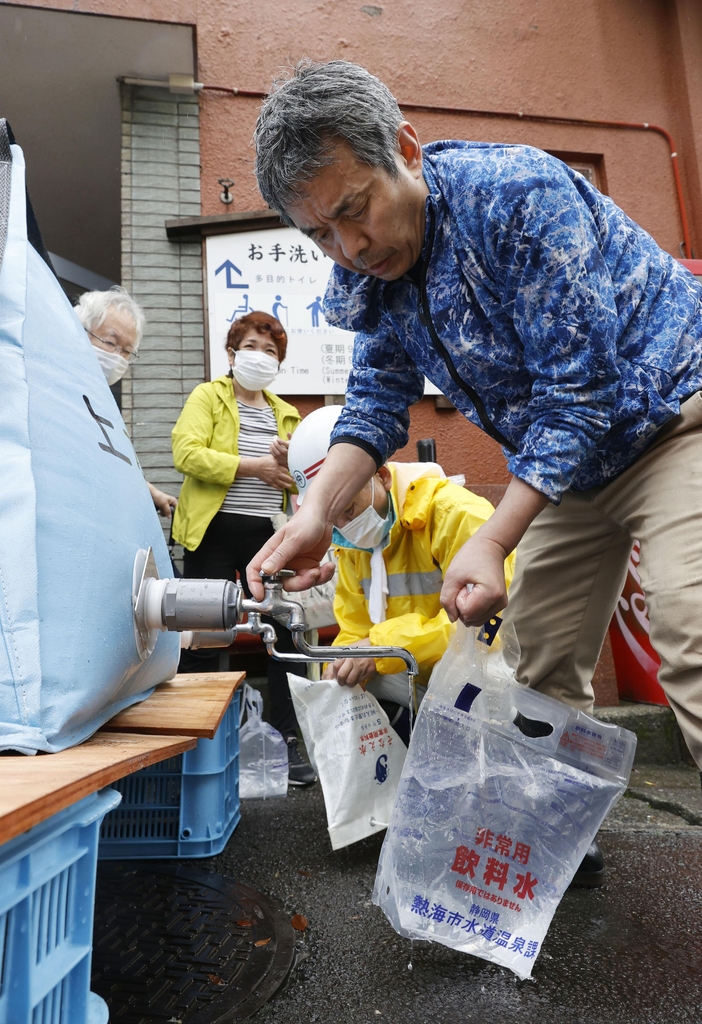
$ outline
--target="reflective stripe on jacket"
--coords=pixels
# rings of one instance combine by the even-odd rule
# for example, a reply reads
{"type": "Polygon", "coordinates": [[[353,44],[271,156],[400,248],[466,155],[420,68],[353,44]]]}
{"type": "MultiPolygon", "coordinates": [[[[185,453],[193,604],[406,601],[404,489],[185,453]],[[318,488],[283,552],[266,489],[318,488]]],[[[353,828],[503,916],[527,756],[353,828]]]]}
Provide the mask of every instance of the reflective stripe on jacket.
{"type": "MultiPolygon", "coordinates": [[[[391,645],[404,647],[416,657],[420,668],[419,682],[427,683],[433,665],[443,656],[453,629],[439,599],[444,574],[458,550],[495,511],[487,500],[443,478],[421,477],[410,484],[400,508],[396,475],[393,464],[389,463],[393,484],[391,493],[397,516],[391,531],[389,543],[383,552],[388,578],[388,591],[386,621],[373,625],[369,617],[367,596],[370,584],[370,552],[340,546],[335,549],[338,565],[334,612],[341,629],[333,644],[339,646],[369,637],[373,646],[391,645]]],[[[405,665],[397,659],[377,659],[377,672],[385,674],[401,671],[405,665]]],[[[514,569],[513,553],[505,563],[507,583],[511,582],[514,569]]]]}
{"type": "MultiPolygon", "coordinates": [[[[231,378],[224,376],[196,387],[187,400],[172,432],[172,445],[175,468],[185,476],[173,522],[173,539],[190,550],[196,550],[209,524],[220,508],[239,466],[238,441],[240,418],[231,378]]],[[[271,392],[263,391],[274,413],[280,438],[285,438],[296,429],[301,419],[298,410],[271,392]]]]}

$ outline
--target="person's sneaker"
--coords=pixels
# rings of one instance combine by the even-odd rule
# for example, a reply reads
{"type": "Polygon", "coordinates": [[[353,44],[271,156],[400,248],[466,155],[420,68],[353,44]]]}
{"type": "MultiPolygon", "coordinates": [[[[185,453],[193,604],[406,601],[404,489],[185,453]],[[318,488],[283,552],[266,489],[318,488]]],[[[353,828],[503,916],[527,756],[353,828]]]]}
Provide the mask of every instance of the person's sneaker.
{"type": "Polygon", "coordinates": [[[291,737],[287,739],[289,772],[288,777],[289,785],[298,786],[308,786],[315,782],[317,778],[315,771],[304,759],[299,750],[297,737],[291,737]]]}
{"type": "Polygon", "coordinates": [[[604,861],[602,853],[597,843],[593,842],[588,849],[571,883],[572,887],[601,887],[604,883],[604,861]]]}

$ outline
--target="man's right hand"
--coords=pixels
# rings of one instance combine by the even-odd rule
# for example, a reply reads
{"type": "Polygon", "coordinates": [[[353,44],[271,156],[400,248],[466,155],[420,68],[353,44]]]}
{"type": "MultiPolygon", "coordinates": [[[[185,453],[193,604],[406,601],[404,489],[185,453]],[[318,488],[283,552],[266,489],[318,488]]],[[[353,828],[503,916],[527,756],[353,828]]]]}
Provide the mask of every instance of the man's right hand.
{"type": "Polygon", "coordinates": [[[328,582],[334,574],[335,566],[332,561],[319,566],[331,542],[331,529],[324,520],[304,511],[304,505],[283,527],[272,536],[256,555],[247,568],[248,584],[255,599],[262,600],[264,595],[260,574],[261,570],[268,574],[273,574],[284,568],[296,569],[297,575],[285,581],[285,590],[293,592],[299,591],[328,582]]]}
{"type": "Polygon", "coordinates": [[[260,580],[260,569],[271,575],[286,567],[295,569],[298,576],[285,581],[285,589],[295,592],[328,582],[335,570],[332,563],[319,564],[327,551],[331,538],[331,524],[337,515],[347,507],[376,471],[375,460],[363,449],[350,443],[339,443],[331,448],[318,475],[313,480],[301,506],[289,522],[271,538],[257,554],[247,568],[247,579],[253,595],[260,601],[263,597],[263,590],[260,580]]]}

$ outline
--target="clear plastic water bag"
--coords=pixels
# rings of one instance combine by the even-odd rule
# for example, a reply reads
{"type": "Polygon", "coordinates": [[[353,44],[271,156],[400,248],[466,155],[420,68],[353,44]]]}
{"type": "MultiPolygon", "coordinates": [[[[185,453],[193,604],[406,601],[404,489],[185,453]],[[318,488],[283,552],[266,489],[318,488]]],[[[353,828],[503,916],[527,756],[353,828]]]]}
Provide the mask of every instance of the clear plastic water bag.
{"type": "Polygon", "coordinates": [[[459,629],[444,657],[436,667],[414,729],[389,828],[382,849],[373,897],[399,934],[413,939],[434,941],[509,968],[521,978],[529,977],[556,908],[606,815],[626,789],[636,746],[636,735],[617,726],[607,724],[515,682],[516,639],[500,636],[492,647],[478,641],[482,631],[459,629]]]}
{"type": "Polygon", "coordinates": [[[263,720],[263,699],[261,693],[245,683],[243,692],[241,716],[247,715],[247,719],[240,729],[240,763],[239,794],[241,799],[286,797],[288,785],[288,750],[284,737],[268,723],[263,720]]]}

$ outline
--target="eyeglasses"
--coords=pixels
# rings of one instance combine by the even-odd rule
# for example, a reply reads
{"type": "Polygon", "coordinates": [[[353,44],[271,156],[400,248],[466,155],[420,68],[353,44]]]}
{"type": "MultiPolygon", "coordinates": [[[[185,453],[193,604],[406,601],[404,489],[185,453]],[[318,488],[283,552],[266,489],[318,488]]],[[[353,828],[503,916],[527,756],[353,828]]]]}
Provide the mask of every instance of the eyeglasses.
{"type": "Polygon", "coordinates": [[[118,352],[127,360],[130,365],[134,363],[138,358],[138,351],[126,349],[114,341],[102,338],[88,329],[89,334],[103,345],[107,351],[113,352],[118,352]]]}

